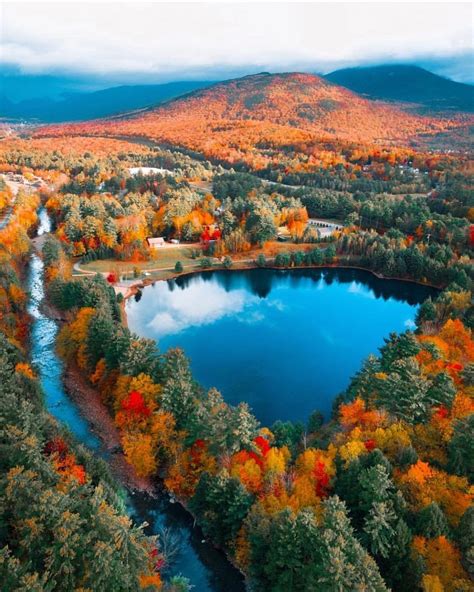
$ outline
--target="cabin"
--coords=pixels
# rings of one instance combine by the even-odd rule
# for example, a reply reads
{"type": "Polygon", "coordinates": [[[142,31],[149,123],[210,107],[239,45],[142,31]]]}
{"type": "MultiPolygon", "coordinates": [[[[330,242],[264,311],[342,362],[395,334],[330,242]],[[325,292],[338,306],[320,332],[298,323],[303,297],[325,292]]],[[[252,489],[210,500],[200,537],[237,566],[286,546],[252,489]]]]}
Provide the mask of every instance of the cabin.
{"type": "Polygon", "coordinates": [[[162,237],[147,237],[146,241],[147,241],[148,246],[153,249],[156,249],[164,247],[166,243],[165,244],[165,239],[162,237]]]}

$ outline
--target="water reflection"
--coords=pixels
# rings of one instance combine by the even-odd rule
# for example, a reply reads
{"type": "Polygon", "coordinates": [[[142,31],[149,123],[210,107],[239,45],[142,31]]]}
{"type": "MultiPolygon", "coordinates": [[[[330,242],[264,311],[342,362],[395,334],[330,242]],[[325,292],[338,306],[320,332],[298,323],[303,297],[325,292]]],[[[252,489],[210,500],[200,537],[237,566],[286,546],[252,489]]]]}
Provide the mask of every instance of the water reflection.
{"type": "Polygon", "coordinates": [[[157,337],[178,333],[192,326],[198,326],[212,323],[228,315],[235,315],[243,311],[256,299],[251,293],[242,289],[226,289],[218,283],[210,282],[210,278],[200,278],[193,283],[192,289],[186,289],[182,285],[180,290],[174,290],[173,284],[161,282],[153,287],[153,308],[146,308],[147,324],[157,337]]]}
{"type": "Polygon", "coordinates": [[[350,378],[370,353],[376,353],[389,333],[413,327],[417,305],[435,291],[415,284],[379,279],[366,271],[329,269],[280,271],[271,270],[211,271],[157,283],[144,289],[141,303],[127,301],[128,322],[131,329],[141,335],[159,340],[161,350],[177,346],[182,347],[190,358],[195,377],[206,387],[217,386],[229,403],[248,402],[259,419],[267,425],[278,419],[306,420],[309,414],[317,407],[328,416],[333,398],[346,387],[350,378]]]}
{"type": "Polygon", "coordinates": [[[323,268],[316,269],[275,270],[265,269],[237,271],[208,271],[192,275],[185,275],[166,282],[170,291],[176,288],[185,289],[199,281],[208,283],[217,278],[220,286],[226,291],[235,290],[239,288],[244,289],[261,298],[266,298],[276,286],[282,282],[282,278],[286,278],[293,287],[297,287],[306,281],[317,283],[323,282],[326,286],[330,286],[334,283],[343,284],[356,284],[360,289],[372,292],[375,298],[392,299],[405,302],[412,305],[417,305],[428,296],[437,294],[437,290],[411,282],[405,281],[382,279],[367,271],[352,269],[323,268]]]}

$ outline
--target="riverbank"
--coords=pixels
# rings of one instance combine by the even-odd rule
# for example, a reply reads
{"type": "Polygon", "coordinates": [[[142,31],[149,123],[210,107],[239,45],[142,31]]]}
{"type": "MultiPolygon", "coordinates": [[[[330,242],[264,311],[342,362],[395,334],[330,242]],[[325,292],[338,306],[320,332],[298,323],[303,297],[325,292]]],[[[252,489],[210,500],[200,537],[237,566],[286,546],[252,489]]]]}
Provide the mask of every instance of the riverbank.
{"type": "MultiPolygon", "coordinates": [[[[83,416],[89,424],[91,429],[101,441],[107,454],[107,461],[113,475],[122,486],[132,493],[146,494],[150,499],[169,494],[162,484],[155,483],[154,479],[150,478],[139,477],[134,469],[126,460],[121,446],[119,433],[107,408],[101,400],[99,394],[85,379],[79,368],[70,363],[65,366],[63,377],[63,383],[67,393],[78,407],[83,416]]],[[[196,519],[184,501],[173,497],[171,503],[178,503],[192,519],[195,525],[197,523],[196,519]]],[[[219,548],[214,546],[211,541],[205,541],[218,551],[223,553],[231,565],[245,578],[245,574],[241,571],[229,555],[219,548]]]]}
{"type": "MultiPolygon", "coordinates": [[[[126,461],[121,444],[119,431],[114,422],[109,410],[100,398],[100,394],[88,381],[82,370],[70,361],[62,366],[62,385],[68,397],[78,410],[91,433],[96,437],[100,444],[96,449],[106,461],[114,477],[130,495],[130,509],[138,525],[145,522],[150,534],[161,534],[163,529],[168,530],[171,526],[165,526],[172,516],[178,523],[172,527],[181,541],[182,547],[176,568],[183,573],[191,572],[192,581],[198,581],[197,590],[223,592],[227,590],[234,592],[243,592],[244,588],[242,582],[245,577],[225,553],[203,537],[202,532],[196,526],[196,518],[181,500],[170,497],[157,475],[147,478],[139,477],[133,467],[126,461]],[[234,569],[229,573],[230,565],[234,569]],[[185,565],[189,559],[190,566],[185,565]]],[[[48,320],[58,326],[69,320],[44,297],[40,306],[41,312],[48,320]]]]}
{"type": "Polygon", "coordinates": [[[107,455],[107,460],[114,476],[125,488],[132,492],[137,491],[148,494],[152,497],[156,496],[155,486],[152,479],[138,476],[132,466],[126,460],[121,445],[119,433],[107,408],[101,401],[97,392],[92,386],[87,383],[80,369],[70,364],[66,364],[63,376],[63,383],[67,393],[78,407],[82,415],[90,425],[91,429],[100,440],[107,455]]]}
{"type": "MultiPolygon", "coordinates": [[[[100,441],[102,451],[108,462],[115,478],[130,492],[139,491],[153,497],[155,493],[155,486],[152,480],[139,477],[133,468],[126,460],[121,445],[119,432],[105,404],[101,401],[98,393],[87,381],[82,371],[76,366],[69,362],[64,364],[61,379],[66,392],[77,407],[81,415],[89,426],[91,431],[100,441]]],[[[68,321],[49,301],[46,296],[39,306],[41,314],[58,326],[68,321]]]]}

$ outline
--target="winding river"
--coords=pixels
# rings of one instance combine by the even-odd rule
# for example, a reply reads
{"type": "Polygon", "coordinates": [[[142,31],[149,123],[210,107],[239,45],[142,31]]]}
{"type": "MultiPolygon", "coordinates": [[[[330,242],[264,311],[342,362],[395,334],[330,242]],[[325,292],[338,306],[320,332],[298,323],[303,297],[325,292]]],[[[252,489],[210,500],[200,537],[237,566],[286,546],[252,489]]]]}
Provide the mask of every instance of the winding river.
{"type": "MultiPolygon", "coordinates": [[[[232,567],[223,554],[204,541],[202,533],[199,528],[194,527],[192,517],[178,504],[172,504],[165,494],[152,499],[147,495],[136,493],[128,496],[127,505],[130,513],[136,524],[149,523],[145,530],[149,534],[159,534],[165,530],[180,542],[180,551],[170,569],[170,574],[181,574],[189,578],[195,589],[200,592],[242,592],[245,588],[240,573],[232,567]]],[[[48,318],[41,310],[41,304],[44,298],[43,265],[42,258],[33,252],[30,261],[28,283],[30,297],[28,309],[34,320],[31,329],[31,352],[32,360],[38,371],[45,396],[45,401],[48,411],[68,428],[78,440],[98,454],[106,458],[107,454],[86,420],[65,391],[62,382],[62,363],[55,352],[55,340],[58,330],[56,322],[48,318]]],[[[40,223],[38,230],[39,237],[50,231],[51,225],[47,212],[42,208],[39,213],[40,223]]]]}

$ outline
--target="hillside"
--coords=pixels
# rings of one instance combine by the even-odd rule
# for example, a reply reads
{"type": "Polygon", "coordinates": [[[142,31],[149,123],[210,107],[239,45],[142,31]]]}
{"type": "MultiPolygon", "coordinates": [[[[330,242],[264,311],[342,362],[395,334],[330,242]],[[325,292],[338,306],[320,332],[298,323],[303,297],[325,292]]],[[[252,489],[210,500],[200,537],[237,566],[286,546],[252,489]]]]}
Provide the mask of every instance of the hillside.
{"type": "Polygon", "coordinates": [[[163,84],[149,85],[124,85],[88,93],[72,93],[60,99],[51,97],[30,98],[15,102],[10,100],[5,96],[0,96],[0,113],[3,118],[34,120],[46,123],[50,122],[77,121],[109,116],[121,112],[141,109],[164,102],[202,87],[207,86],[212,83],[203,81],[183,81],[163,84]]]}
{"type": "MultiPolygon", "coordinates": [[[[351,142],[406,145],[422,141],[424,137],[454,131],[464,133],[470,119],[468,115],[450,118],[430,118],[408,113],[402,109],[385,103],[371,101],[315,75],[294,73],[273,75],[262,73],[216,84],[209,88],[199,90],[142,113],[114,121],[95,121],[78,125],[66,125],[41,129],[36,135],[53,135],[84,134],[126,136],[139,136],[201,152],[209,158],[217,158],[232,162],[241,158],[243,153],[262,154],[267,149],[278,147],[299,146],[324,139],[336,139],[351,142]]],[[[258,159],[253,158],[253,166],[259,166],[258,159]]]]}
{"type": "Polygon", "coordinates": [[[329,74],[324,78],[336,84],[373,99],[377,99],[415,103],[431,109],[442,110],[474,111],[474,87],[444,78],[417,66],[401,65],[382,65],[380,66],[342,69],[329,74]]]}

